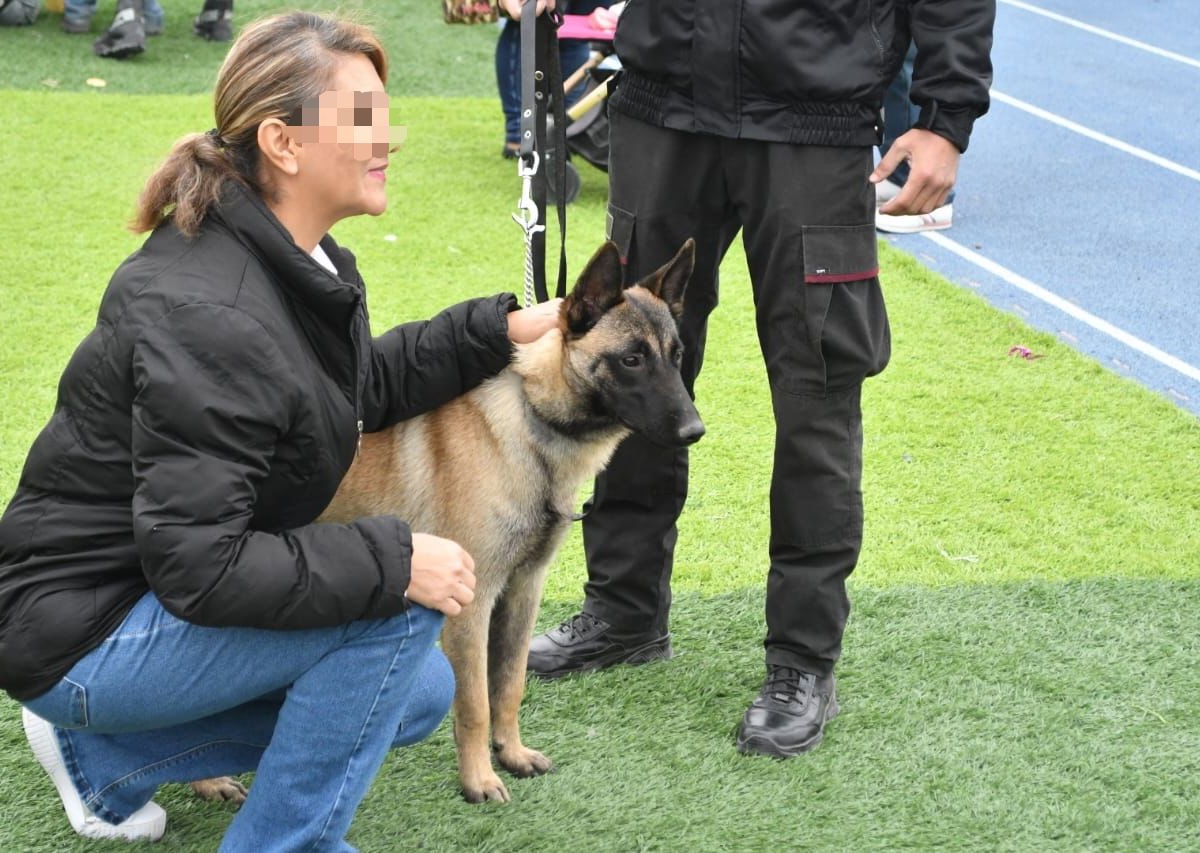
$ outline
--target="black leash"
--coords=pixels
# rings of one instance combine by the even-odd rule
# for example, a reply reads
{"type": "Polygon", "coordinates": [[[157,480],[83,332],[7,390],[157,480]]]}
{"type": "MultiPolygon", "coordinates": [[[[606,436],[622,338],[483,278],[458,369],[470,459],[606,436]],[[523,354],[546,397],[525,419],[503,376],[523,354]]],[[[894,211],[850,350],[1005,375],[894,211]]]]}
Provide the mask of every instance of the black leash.
{"type": "MultiPolygon", "coordinates": [[[[548,11],[536,16],[536,0],[526,0],[521,7],[520,25],[521,61],[521,89],[520,146],[518,156],[518,174],[522,179],[522,193],[514,219],[524,229],[526,240],[525,267],[525,306],[549,300],[545,271],[545,216],[547,192],[547,168],[554,168],[555,186],[565,188],[566,124],[562,74],[557,42],[557,30],[562,18],[557,11],[548,11]],[[554,145],[548,149],[548,104],[552,104],[554,145]],[[548,150],[554,151],[548,167],[546,162],[548,150]]],[[[565,208],[564,191],[556,193],[560,240],[560,253],[556,297],[566,296],[565,208]]]]}

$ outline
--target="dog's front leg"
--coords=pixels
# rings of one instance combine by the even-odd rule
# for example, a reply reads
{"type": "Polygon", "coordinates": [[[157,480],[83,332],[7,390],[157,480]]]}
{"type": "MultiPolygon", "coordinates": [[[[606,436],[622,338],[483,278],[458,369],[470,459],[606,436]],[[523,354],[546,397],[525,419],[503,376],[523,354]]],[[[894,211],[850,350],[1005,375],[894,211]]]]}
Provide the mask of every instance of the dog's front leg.
{"type": "Polygon", "coordinates": [[[487,630],[491,608],[486,606],[484,601],[478,599],[458,616],[447,620],[442,633],[442,647],[452,666],[456,677],[456,690],[453,706],[455,738],[459,773],[463,796],[469,803],[480,803],[490,799],[507,803],[510,799],[507,789],[493,769],[488,745],[489,721],[487,679],[487,630]]]}
{"type": "Polygon", "coordinates": [[[553,770],[552,762],[542,753],[524,746],[520,736],[518,716],[525,688],[528,649],[540,602],[545,571],[545,567],[535,571],[514,576],[494,610],[491,622],[491,631],[488,681],[492,728],[493,747],[499,764],[515,776],[528,777],[542,774],[553,770]]]}

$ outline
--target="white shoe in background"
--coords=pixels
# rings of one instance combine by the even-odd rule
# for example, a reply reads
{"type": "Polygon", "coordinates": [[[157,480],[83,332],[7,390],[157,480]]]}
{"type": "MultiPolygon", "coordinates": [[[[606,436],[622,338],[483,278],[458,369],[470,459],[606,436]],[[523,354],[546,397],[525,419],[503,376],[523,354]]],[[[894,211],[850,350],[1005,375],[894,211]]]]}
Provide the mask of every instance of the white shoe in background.
{"type": "Polygon", "coordinates": [[[953,212],[953,204],[946,204],[926,214],[908,215],[885,215],[877,211],[875,217],[875,223],[877,230],[885,232],[906,234],[948,229],[952,226],[953,212]]]}
{"type": "Polygon", "coordinates": [[[901,186],[887,179],[885,179],[875,184],[876,200],[876,207],[877,209],[893,199],[898,195],[902,188],[901,186]]]}

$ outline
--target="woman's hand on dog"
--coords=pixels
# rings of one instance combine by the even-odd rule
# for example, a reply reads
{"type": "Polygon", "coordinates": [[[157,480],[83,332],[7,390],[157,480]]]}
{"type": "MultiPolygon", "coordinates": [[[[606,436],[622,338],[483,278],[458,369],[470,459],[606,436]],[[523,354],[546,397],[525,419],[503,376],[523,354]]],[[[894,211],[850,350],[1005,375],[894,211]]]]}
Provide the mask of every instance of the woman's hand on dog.
{"type": "Polygon", "coordinates": [[[411,577],[405,596],[411,601],[450,616],[456,616],[473,600],[476,581],[473,559],[469,553],[454,541],[429,534],[413,533],[412,538],[411,577]]]}
{"type": "Polygon", "coordinates": [[[507,316],[509,340],[519,344],[533,342],[550,330],[557,326],[562,300],[557,298],[535,305],[510,312],[507,316]]]}

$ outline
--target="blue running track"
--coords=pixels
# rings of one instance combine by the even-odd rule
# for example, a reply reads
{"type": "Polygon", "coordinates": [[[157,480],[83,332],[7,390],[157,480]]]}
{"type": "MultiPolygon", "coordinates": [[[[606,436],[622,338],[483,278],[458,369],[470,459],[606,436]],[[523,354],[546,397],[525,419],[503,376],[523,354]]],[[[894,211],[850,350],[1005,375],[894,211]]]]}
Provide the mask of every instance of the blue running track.
{"type": "Polygon", "coordinates": [[[1128,376],[1200,416],[1200,1],[1160,0],[1151,4],[1126,0],[999,0],[993,56],[995,75],[990,113],[980,120],[960,165],[953,229],[911,236],[887,235],[890,242],[956,283],[975,289],[991,303],[1056,336],[1116,372],[1128,376]]]}

